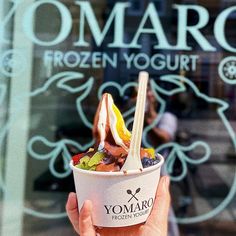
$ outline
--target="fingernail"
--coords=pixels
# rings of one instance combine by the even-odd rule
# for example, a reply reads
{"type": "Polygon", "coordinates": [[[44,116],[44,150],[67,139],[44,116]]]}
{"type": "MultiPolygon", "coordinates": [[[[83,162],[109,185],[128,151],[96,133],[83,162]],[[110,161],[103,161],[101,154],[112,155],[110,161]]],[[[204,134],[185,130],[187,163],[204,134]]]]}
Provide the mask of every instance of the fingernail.
{"type": "Polygon", "coordinates": [[[71,198],[74,194],[75,193],[71,192],[69,194],[69,198],[71,198]]]}
{"type": "Polygon", "coordinates": [[[84,205],[86,204],[88,207],[90,212],[93,212],[93,206],[91,201],[89,200],[85,200],[84,205]]]}

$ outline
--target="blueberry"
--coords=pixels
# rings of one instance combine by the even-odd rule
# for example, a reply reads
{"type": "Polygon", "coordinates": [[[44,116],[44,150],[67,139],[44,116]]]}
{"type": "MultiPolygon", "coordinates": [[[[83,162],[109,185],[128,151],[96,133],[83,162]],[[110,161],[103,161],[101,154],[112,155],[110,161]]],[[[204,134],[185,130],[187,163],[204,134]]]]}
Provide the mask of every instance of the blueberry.
{"type": "Polygon", "coordinates": [[[146,168],[157,164],[158,162],[159,164],[159,159],[155,159],[144,157],[143,159],[142,157],[142,162],[143,168],[146,168]]]}
{"type": "Polygon", "coordinates": [[[153,159],[153,165],[155,165],[159,163],[161,161],[158,159],[153,159]]]}
{"type": "Polygon", "coordinates": [[[152,159],[145,157],[142,159],[142,164],[144,169],[145,168],[151,166],[152,166],[152,159]]]}

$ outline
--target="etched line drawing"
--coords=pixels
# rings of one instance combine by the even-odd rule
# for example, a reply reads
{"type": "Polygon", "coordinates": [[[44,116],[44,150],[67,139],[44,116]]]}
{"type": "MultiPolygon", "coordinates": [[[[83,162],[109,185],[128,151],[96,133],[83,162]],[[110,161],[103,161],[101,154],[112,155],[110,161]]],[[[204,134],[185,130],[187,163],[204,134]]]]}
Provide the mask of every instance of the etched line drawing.
{"type": "Polygon", "coordinates": [[[222,80],[227,83],[233,85],[235,85],[236,83],[236,58],[235,56],[231,56],[223,59],[220,63],[218,67],[218,73],[222,80]]]}
{"type": "MultiPolygon", "coordinates": [[[[211,104],[217,104],[217,108],[216,112],[223,123],[228,133],[235,148],[236,148],[236,140],[234,131],[232,128],[230,123],[224,113],[228,109],[229,104],[222,100],[208,96],[200,92],[194,83],[186,77],[171,74],[159,77],[161,81],[176,84],[175,88],[171,90],[164,89],[156,84],[154,80],[151,80],[151,87],[160,105],[159,115],[152,125],[149,126],[144,129],[143,140],[145,146],[151,146],[148,142],[147,135],[151,128],[158,124],[161,114],[163,114],[166,108],[166,103],[161,95],[170,96],[186,91],[186,85],[188,85],[194,92],[197,97],[211,104]]],[[[182,164],[183,170],[179,176],[171,176],[172,181],[180,181],[187,174],[187,163],[194,165],[198,165],[208,160],[211,155],[211,150],[208,144],[202,140],[198,140],[187,146],[183,146],[173,142],[157,147],[156,151],[160,151],[166,148],[171,148],[171,152],[169,154],[169,159],[167,162],[167,169],[171,175],[173,164],[176,158],[179,158],[182,164]],[[199,147],[200,147],[204,150],[204,154],[197,160],[191,159],[186,153],[199,147]]],[[[72,140],[63,140],[56,142],[51,142],[44,137],[39,135],[31,138],[28,144],[28,152],[36,159],[44,160],[51,157],[50,168],[54,174],[60,178],[65,177],[62,175],[58,175],[53,168],[53,162],[57,157],[59,152],[63,151],[63,160],[65,164],[65,169],[68,168],[69,153],[66,147],[68,143],[75,146],[79,149],[85,149],[93,145],[93,141],[84,146],[77,143],[72,140]],[[40,142],[52,148],[50,152],[41,155],[34,150],[34,143],[40,142]]],[[[94,78],[90,78],[81,86],[77,88],[70,87],[66,82],[70,81],[72,79],[79,79],[83,77],[82,74],[74,72],[63,72],[50,78],[42,87],[35,90],[28,95],[32,97],[46,91],[53,82],[58,80],[57,87],[61,89],[64,89],[72,93],[76,91],[84,91],[82,95],[76,99],[76,107],[79,115],[86,126],[90,128],[93,127],[83,111],[82,102],[89,94],[94,82],[94,78]]],[[[236,174],[229,192],[225,198],[216,208],[209,212],[198,216],[177,219],[178,223],[187,224],[204,221],[215,216],[225,209],[232,200],[236,191],[236,174]]],[[[126,89],[132,86],[137,86],[137,83],[128,83],[122,87],[118,84],[114,82],[107,82],[101,86],[98,92],[98,98],[100,98],[102,93],[107,87],[112,86],[118,89],[120,95],[123,95],[126,89]]],[[[66,213],[51,214],[42,213],[26,208],[25,213],[38,217],[51,219],[65,217],[66,213]]],[[[0,141],[2,141],[5,134],[6,134],[10,124],[8,122],[0,132],[0,141]]],[[[134,107],[125,112],[125,117],[132,115],[134,107]]],[[[64,172],[65,176],[70,172],[64,172]]]]}

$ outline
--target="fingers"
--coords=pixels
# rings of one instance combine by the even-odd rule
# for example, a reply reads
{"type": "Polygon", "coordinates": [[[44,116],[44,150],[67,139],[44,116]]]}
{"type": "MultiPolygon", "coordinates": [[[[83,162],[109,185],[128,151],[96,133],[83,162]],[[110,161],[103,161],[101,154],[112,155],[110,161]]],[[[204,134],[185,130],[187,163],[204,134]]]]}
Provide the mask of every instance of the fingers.
{"type": "Polygon", "coordinates": [[[76,194],[72,192],[72,193],[69,194],[67,202],[66,207],[67,214],[76,232],[79,234],[79,216],[77,200],[76,194]]]}
{"type": "Polygon", "coordinates": [[[156,196],[153,207],[152,211],[148,219],[148,224],[153,224],[158,225],[162,227],[162,232],[167,232],[168,214],[170,205],[170,201],[169,184],[170,181],[168,176],[165,176],[160,179],[160,180],[157,191],[156,196]]]}
{"type": "Polygon", "coordinates": [[[92,218],[92,205],[91,201],[87,200],[86,200],[80,212],[79,225],[80,231],[80,235],[83,236],[95,236],[96,234],[95,229],[93,225],[92,218]]]}
{"type": "Polygon", "coordinates": [[[77,197],[75,193],[70,193],[67,200],[66,209],[68,216],[76,232],[77,233],[81,236],[95,236],[96,234],[92,221],[92,205],[91,201],[85,201],[85,202],[79,214],[78,209],[77,197]]]}

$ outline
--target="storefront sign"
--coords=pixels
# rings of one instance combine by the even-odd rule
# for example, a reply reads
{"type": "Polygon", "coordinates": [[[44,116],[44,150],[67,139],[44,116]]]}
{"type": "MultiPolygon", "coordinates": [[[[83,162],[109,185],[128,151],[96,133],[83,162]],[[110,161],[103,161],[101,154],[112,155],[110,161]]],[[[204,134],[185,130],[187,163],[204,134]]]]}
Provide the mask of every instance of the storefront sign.
{"type": "MultiPolygon", "coordinates": [[[[75,47],[81,47],[85,49],[91,45],[85,38],[85,27],[88,26],[96,46],[101,46],[105,41],[109,30],[113,29],[113,41],[104,46],[108,48],[126,48],[128,49],[141,48],[140,37],[144,35],[151,35],[155,37],[156,41],[152,46],[155,50],[168,50],[176,52],[180,51],[188,52],[193,49],[188,40],[190,34],[197,44],[203,51],[213,52],[217,50],[202,32],[202,29],[209,24],[209,12],[205,7],[198,5],[173,4],[172,11],[177,14],[176,32],[176,42],[171,44],[165,31],[164,27],[154,3],[149,3],[146,8],[141,20],[137,24],[137,28],[132,38],[128,43],[125,39],[126,29],[126,16],[127,12],[132,5],[128,2],[117,2],[114,6],[103,28],[100,27],[93,8],[90,2],[86,1],[74,1],[75,6],[78,6],[78,14],[81,16],[78,24],[79,33],[72,44],[75,47]],[[193,25],[188,25],[189,14],[190,10],[199,20],[193,25]],[[148,21],[152,24],[146,27],[148,21]]],[[[118,53],[109,54],[100,52],[76,51],[68,51],[48,50],[49,47],[55,46],[66,40],[71,32],[72,26],[72,16],[66,5],[59,1],[55,0],[40,0],[29,5],[22,17],[22,28],[26,36],[36,45],[45,47],[44,60],[45,65],[55,67],[64,67],[73,68],[77,67],[84,68],[104,68],[109,65],[116,69],[118,62],[118,53]],[[35,32],[34,22],[35,16],[38,10],[45,5],[54,10],[57,10],[61,18],[60,29],[53,39],[49,41],[44,39],[35,32]]],[[[170,71],[180,70],[191,71],[196,71],[197,64],[199,60],[199,55],[190,55],[186,54],[176,55],[156,53],[150,57],[144,53],[122,53],[121,57],[125,62],[126,69],[135,68],[141,71],[150,68],[159,71],[166,69],[170,71]]],[[[220,47],[225,50],[232,53],[236,53],[236,48],[227,40],[225,27],[229,16],[236,11],[236,6],[231,6],[218,14],[214,23],[213,32],[215,39],[220,47]]],[[[9,21],[13,16],[20,4],[22,0],[13,1],[13,6],[5,17],[0,25],[0,40],[4,43],[9,43],[9,39],[4,35],[5,29],[9,21]]],[[[236,83],[236,79],[227,77],[227,73],[219,71],[219,75],[225,82],[236,83]],[[226,75],[227,79],[223,79],[226,75]]],[[[11,74],[5,64],[1,64],[1,72],[7,75],[11,74]]]]}
{"type": "MultiPolygon", "coordinates": [[[[173,10],[177,12],[178,17],[177,28],[177,41],[175,45],[170,44],[168,40],[157,11],[153,3],[149,3],[145,11],[131,42],[125,42],[125,14],[130,5],[127,1],[126,3],[120,2],[116,3],[109,17],[105,23],[103,30],[101,30],[90,2],[82,1],[75,1],[75,4],[78,5],[78,14],[80,14],[80,22],[78,26],[79,30],[78,40],[73,43],[74,46],[81,47],[89,47],[90,43],[85,38],[85,21],[88,25],[97,47],[101,46],[110,28],[114,27],[113,42],[107,45],[108,48],[141,48],[142,45],[138,42],[141,35],[146,34],[153,34],[156,38],[156,43],[152,46],[156,49],[177,50],[192,50],[192,47],[188,44],[187,35],[189,34],[193,37],[198,45],[205,51],[216,51],[216,49],[206,38],[201,31],[209,22],[209,13],[206,8],[196,5],[173,5],[173,10]],[[194,11],[199,20],[195,25],[188,26],[188,17],[189,11],[194,11]],[[151,27],[147,28],[145,25],[149,19],[151,23],[151,27]]],[[[42,46],[53,46],[63,42],[70,34],[72,26],[72,17],[69,11],[63,3],[56,1],[41,0],[34,3],[30,6],[23,17],[23,28],[26,35],[36,44],[42,46]],[[61,26],[57,36],[52,41],[45,41],[37,36],[32,23],[34,20],[37,9],[43,5],[48,4],[55,8],[59,11],[61,18],[61,26]]],[[[236,52],[236,50],[226,39],[225,30],[225,26],[229,15],[235,11],[236,11],[236,6],[232,6],[222,11],[217,17],[214,24],[214,37],[222,48],[231,52],[236,52]]]]}

